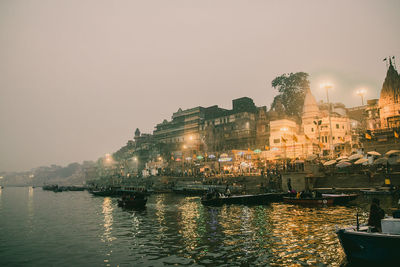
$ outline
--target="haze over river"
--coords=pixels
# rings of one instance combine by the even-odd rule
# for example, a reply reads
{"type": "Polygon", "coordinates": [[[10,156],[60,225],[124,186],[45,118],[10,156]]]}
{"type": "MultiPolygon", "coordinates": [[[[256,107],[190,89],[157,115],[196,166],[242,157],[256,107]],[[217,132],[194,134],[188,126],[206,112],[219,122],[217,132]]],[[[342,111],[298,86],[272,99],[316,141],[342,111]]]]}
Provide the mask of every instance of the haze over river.
{"type": "MultiPolygon", "coordinates": [[[[170,265],[211,266],[221,266],[316,265],[339,265],[344,262],[345,256],[335,233],[335,227],[347,226],[355,224],[356,211],[361,212],[362,221],[366,221],[370,199],[360,195],[355,205],[314,208],[308,208],[278,203],[262,206],[243,206],[203,207],[199,197],[186,197],[173,194],[159,194],[150,196],[145,210],[139,211],[124,210],[118,207],[116,198],[95,197],[86,192],[66,192],[56,193],[39,188],[23,187],[7,187],[0,190],[0,266],[166,266],[170,265]]],[[[396,201],[390,198],[382,199],[384,209],[393,206],[396,201]]]]}

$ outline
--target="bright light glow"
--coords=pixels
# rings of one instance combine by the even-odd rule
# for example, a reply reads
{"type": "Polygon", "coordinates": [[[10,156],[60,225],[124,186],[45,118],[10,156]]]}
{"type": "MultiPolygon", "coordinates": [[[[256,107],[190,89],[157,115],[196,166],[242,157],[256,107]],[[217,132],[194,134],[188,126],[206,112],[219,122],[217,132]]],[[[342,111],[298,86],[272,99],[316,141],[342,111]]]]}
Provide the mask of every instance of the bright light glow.
{"type": "Polygon", "coordinates": [[[137,157],[134,157],[134,161],[137,161],[137,157]]]}
{"type": "Polygon", "coordinates": [[[158,160],[161,161],[162,161],[162,157],[159,157],[158,160]]]}
{"type": "Polygon", "coordinates": [[[285,132],[288,131],[288,128],[286,127],[284,127],[279,130],[285,132]]]}
{"type": "Polygon", "coordinates": [[[186,149],[188,147],[185,145],[183,145],[183,149],[186,149]]]}
{"type": "Polygon", "coordinates": [[[320,84],[320,88],[327,89],[331,89],[333,88],[333,84],[329,82],[324,82],[320,84]]]}
{"type": "Polygon", "coordinates": [[[193,140],[193,136],[191,134],[189,137],[189,140],[193,140]]]}
{"type": "Polygon", "coordinates": [[[365,88],[360,88],[362,89],[358,89],[356,92],[356,94],[360,96],[364,96],[366,93],[367,92],[365,88]]]}

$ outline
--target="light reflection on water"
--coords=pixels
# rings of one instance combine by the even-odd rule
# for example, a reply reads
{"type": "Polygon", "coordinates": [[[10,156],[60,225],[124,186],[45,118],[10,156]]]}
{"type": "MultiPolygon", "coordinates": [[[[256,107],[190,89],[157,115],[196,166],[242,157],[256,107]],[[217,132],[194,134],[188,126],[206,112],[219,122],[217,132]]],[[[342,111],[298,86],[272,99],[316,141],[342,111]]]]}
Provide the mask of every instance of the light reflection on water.
{"type": "MultiPolygon", "coordinates": [[[[184,197],[171,194],[150,195],[145,211],[119,209],[115,198],[106,198],[92,197],[86,192],[70,192],[54,193],[41,190],[11,189],[6,188],[2,191],[0,216],[8,221],[0,220],[0,226],[4,234],[0,238],[0,259],[14,255],[10,244],[16,241],[16,234],[7,236],[7,227],[13,227],[21,233],[21,238],[25,236],[24,229],[33,230],[44,229],[46,234],[31,233],[31,236],[40,236],[40,239],[31,239],[28,244],[22,238],[14,248],[20,250],[22,246],[26,246],[24,251],[31,251],[33,247],[37,250],[34,259],[40,259],[40,265],[51,265],[54,260],[62,259],[65,265],[89,265],[101,261],[104,266],[130,265],[141,266],[185,265],[198,266],[282,266],[321,265],[338,266],[343,262],[344,256],[335,232],[336,228],[355,224],[356,211],[360,213],[361,222],[365,222],[370,199],[359,197],[359,203],[352,206],[341,206],[314,208],[308,208],[280,203],[263,206],[255,206],[249,207],[236,205],[217,207],[203,207],[198,197],[184,197]],[[80,230],[65,232],[63,240],[53,239],[61,229],[69,228],[72,223],[80,230]],[[17,228],[23,221],[11,221],[23,212],[29,219],[25,221],[28,227],[17,228]],[[83,242],[85,249],[73,250],[77,243],[83,242]],[[18,202],[29,208],[25,210],[15,208],[18,202]],[[63,245],[57,250],[56,242],[63,245]],[[53,243],[45,240],[51,238],[53,243]]],[[[386,211],[395,201],[382,199],[386,211]]],[[[6,263],[22,264],[17,259],[9,257],[6,263]]],[[[36,261],[30,263],[35,266],[36,261]]]]}

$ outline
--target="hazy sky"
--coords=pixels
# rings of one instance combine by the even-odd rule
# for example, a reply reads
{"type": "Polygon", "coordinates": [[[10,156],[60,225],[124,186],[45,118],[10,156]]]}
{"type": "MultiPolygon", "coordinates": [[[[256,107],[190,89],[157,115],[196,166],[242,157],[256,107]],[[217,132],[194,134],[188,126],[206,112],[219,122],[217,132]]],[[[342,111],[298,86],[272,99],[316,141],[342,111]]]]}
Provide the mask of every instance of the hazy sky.
{"type": "Polygon", "coordinates": [[[271,88],[271,79],[283,73],[303,71],[310,73],[312,90],[318,101],[325,97],[318,84],[323,80],[330,80],[336,85],[330,95],[331,101],[344,103],[348,106],[360,105],[361,100],[353,93],[360,85],[368,88],[367,98],[377,98],[387,70],[381,59],[392,54],[400,59],[400,1],[334,0],[299,1],[267,0],[117,0],[44,0],[36,1],[0,0],[0,171],[26,170],[42,165],[58,164],[63,165],[76,161],[95,160],[106,153],[114,152],[131,139],[137,126],[143,132],[152,133],[154,125],[169,117],[180,108],[215,105],[230,109],[232,99],[244,96],[252,97],[257,105],[270,105],[276,92],[271,88]]]}

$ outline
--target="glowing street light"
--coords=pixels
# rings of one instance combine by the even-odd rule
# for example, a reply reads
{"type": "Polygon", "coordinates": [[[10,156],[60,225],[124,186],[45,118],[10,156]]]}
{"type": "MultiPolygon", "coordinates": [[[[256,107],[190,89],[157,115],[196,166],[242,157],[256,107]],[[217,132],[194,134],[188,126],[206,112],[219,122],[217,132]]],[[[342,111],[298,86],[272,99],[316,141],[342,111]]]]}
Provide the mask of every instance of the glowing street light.
{"type": "Polygon", "coordinates": [[[333,157],[332,139],[332,131],[331,114],[331,106],[329,100],[328,90],[333,88],[333,85],[330,83],[326,82],[320,85],[320,86],[326,90],[327,101],[328,105],[328,113],[330,129],[330,135],[329,139],[330,149],[331,157],[333,157]]]}
{"type": "Polygon", "coordinates": [[[362,88],[358,90],[357,89],[356,94],[360,96],[362,101],[362,107],[364,104],[364,96],[366,93],[366,89],[362,88]]]}

